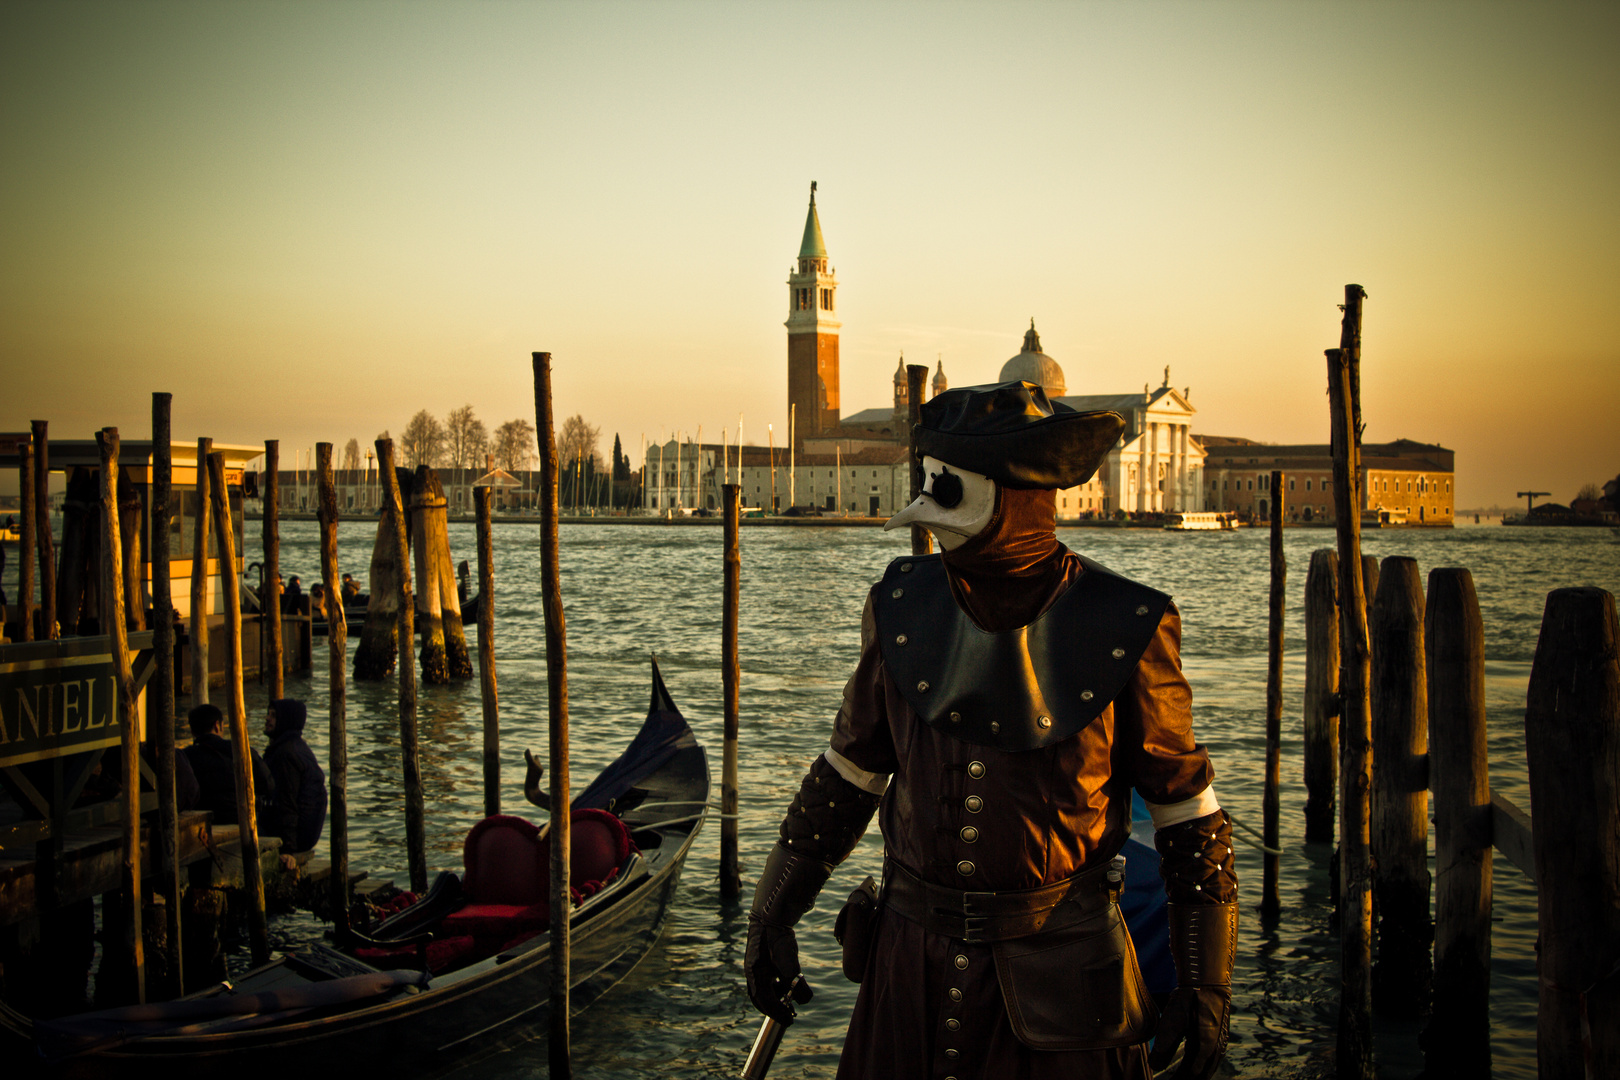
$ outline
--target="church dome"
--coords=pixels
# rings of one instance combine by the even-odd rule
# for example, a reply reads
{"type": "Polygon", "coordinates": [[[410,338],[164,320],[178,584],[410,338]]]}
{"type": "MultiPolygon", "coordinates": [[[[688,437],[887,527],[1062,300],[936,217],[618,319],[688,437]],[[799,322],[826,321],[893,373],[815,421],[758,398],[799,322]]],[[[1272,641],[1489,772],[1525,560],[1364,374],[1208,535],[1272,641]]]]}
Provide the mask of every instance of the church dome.
{"type": "Polygon", "coordinates": [[[1030,328],[1025,334],[1022,350],[1003,365],[998,382],[1025,381],[1041,386],[1049,399],[1063,396],[1066,392],[1066,385],[1062,369],[1054,359],[1042,352],[1040,342],[1032,318],[1030,328]]]}

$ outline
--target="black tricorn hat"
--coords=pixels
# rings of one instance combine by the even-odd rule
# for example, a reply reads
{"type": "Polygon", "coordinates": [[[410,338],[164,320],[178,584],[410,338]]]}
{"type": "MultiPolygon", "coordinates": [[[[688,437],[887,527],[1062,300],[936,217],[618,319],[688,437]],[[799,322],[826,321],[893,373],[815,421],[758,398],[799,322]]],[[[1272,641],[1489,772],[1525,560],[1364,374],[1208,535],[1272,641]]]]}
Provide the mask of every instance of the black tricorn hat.
{"type": "Polygon", "coordinates": [[[913,446],[918,459],[926,455],[988,477],[1008,487],[1027,489],[1057,489],[1078,486],[1092,476],[1125,427],[1125,420],[1114,411],[1081,412],[1048,399],[1043,388],[1030,382],[1012,381],[1006,383],[950,389],[921,405],[921,422],[913,428],[913,446]]]}

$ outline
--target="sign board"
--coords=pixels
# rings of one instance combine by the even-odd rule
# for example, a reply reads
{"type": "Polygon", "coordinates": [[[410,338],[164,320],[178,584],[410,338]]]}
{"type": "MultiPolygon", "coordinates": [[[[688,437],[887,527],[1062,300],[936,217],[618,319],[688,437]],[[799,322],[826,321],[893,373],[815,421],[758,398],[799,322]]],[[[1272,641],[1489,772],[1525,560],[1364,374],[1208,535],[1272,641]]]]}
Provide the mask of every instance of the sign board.
{"type": "MultiPolygon", "coordinates": [[[[117,684],[113,656],[107,653],[0,662],[0,768],[118,745],[122,739],[116,706],[117,684]]],[[[138,735],[144,735],[144,695],[137,694],[138,735]]]]}

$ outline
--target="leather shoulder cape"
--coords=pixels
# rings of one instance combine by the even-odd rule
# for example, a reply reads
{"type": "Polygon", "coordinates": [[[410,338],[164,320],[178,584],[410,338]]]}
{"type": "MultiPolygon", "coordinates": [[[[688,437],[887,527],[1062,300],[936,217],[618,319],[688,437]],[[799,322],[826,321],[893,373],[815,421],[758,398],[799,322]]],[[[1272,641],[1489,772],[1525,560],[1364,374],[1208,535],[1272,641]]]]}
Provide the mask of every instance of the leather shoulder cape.
{"type": "Polygon", "coordinates": [[[1070,738],[1095,720],[1124,688],[1169,606],[1170,596],[1121,576],[1080,555],[1085,573],[1032,624],[996,634],[982,630],[956,605],[940,555],[902,557],[892,561],[873,596],[880,650],[889,674],[912,709],[930,726],[968,742],[1014,752],[1046,748],[1070,738]]]}

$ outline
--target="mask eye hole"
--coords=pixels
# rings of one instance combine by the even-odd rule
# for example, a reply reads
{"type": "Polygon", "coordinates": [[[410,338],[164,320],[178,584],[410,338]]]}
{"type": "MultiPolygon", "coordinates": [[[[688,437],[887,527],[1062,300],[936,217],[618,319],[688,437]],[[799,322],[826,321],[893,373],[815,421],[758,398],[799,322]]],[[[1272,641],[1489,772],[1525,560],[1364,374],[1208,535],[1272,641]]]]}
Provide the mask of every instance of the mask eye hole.
{"type": "Polygon", "coordinates": [[[959,476],[950,473],[943,466],[941,472],[933,476],[930,495],[939,506],[946,509],[953,509],[961,503],[964,495],[963,485],[959,476]]]}

